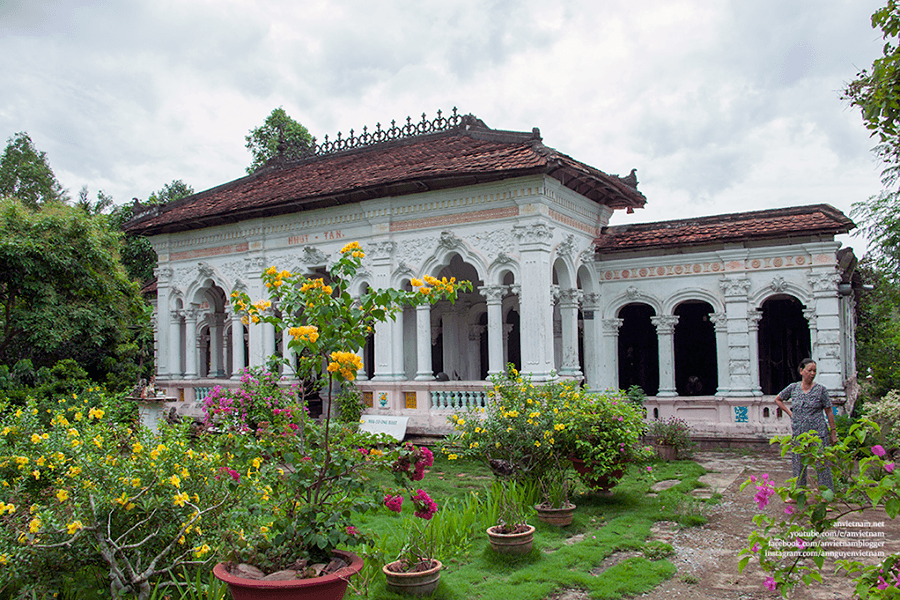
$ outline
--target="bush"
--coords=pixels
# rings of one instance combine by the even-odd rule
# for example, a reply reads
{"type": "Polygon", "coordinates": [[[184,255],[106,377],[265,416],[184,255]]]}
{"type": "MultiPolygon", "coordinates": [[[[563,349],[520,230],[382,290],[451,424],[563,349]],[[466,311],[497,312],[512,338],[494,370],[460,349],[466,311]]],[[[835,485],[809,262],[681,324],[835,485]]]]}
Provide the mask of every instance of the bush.
{"type": "Polygon", "coordinates": [[[881,441],[892,450],[900,448],[900,426],[896,426],[900,418],[900,390],[895,389],[887,393],[881,400],[867,403],[864,410],[864,414],[879,425],[881,432],[881,441]]]}
{"type": "Polygon", "coordinates": [[[663,421],[657,420],[653,421],[649,424],[647,433],[650,437],[654,438],[657,444],[667,445],[675,447],[680,452],[685,452],[690,450],[695,445],[690,436],[691,431],[690,426],[683,420],[675,417],[671,417],[667,420],[663,421]]]}

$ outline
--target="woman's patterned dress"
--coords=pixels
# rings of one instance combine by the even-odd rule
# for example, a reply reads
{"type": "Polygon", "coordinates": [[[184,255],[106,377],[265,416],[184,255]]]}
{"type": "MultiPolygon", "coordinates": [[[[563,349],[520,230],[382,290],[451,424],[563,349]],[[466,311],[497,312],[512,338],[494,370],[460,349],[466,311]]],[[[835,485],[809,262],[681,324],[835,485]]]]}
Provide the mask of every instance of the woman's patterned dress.
{"type": "MultiPolygon", "coordinates": [[[[823,442],[827,444],[829,439],[824,410],[832,410],[832,402],[825,387],[815,383],[807,393],[802,391],[801,382],[796,382],[789,385],[777,395],[785,402],[790,399],[792,416],[792,433],[795,437],[801,433],[815,431],[823,442]]],[[[798,478],[798,486],[807,486],[807,475],[800,456],[793,453],[792,458],[792,467],[793,475],[798,478]]],[[[824,485],[833,491],[833,482],[830,470],[827,465],[817,466],[818,485],[824,485]]]]}

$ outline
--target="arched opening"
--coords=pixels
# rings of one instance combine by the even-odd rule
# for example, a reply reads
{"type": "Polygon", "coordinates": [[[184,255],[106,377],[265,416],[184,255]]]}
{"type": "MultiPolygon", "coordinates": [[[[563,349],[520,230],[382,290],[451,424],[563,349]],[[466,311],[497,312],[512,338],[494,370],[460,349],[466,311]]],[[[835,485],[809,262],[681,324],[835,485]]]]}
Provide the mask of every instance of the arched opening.
{"type": "Polygon", "coordinates": [[[716,342],[714,326],[709,317],[714,312],[712,306],[707,302],[690,300],[678,305],[673,313],[679,318],[674,331],[674,358],[676,390],[679,396],[714,395],[718,387],[716,342]]]}
{"type": "Polygon", "coordinates": [[[811,340],[808,322],[803,313],[803,305],[796,298],[789,296],[776,296],[766,300],[761,307],[762,314],[758,330],[758,347],[760,387],[764,395],[776,395],[792,382],[799,380],[798,367],[801,359],[811,357],[811,340]]]}
{"type": "Polygon", "coordinates": [[[650,320],[655,314],[655,310],[647,304],[635,303],[624,306],[617,315],[624,322],[619,330],[618,343],[619,375],[619,387],[626,390],[633,385],[639,385],[648,396],[655,396],[659,390],[659,367],[658,340],[656,329],[650,320]]]}
{"type": "Polygon", "coordinates": [[[431,318],[433,326],[437,326],[438,332],[436,336],[432,334],[432,373],[436,375],[443,372],[452,380],[476,380],[481,378],[480,367],[480,360],[469,360],[470,355],[481,351],[478,339],[471,339],[470,333],[472,326],[477,325],[478,315],[462,308],[485,302],[477,291],[484,285],[475,266],[467,262],[458,254],[453,254],[446,265],[441,268],[434,276],[439,279],[444,278],[454,278],[458,281],[469,280],[473,285],[473,291],[459,293],[455,305],[443,300],[437,303],[431,308],[431,318]]]}

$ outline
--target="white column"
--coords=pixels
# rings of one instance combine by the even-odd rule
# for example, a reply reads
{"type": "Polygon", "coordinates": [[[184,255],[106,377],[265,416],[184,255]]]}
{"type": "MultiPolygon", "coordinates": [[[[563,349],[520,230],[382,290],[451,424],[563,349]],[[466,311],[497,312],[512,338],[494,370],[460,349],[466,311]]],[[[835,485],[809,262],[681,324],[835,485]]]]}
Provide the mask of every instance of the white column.
{"type": "Polygon", "coordinates": [[[184,311],[185,327],[185,349],[186,353],[185,360],[185,379],[198,379],[198,374],[197,369],[198,347],[200,339],[197,329],[197,325],[199,314],[199,309],[194,306],[184,311]]]}
{"type": "Polygon", "coordinates": [[[182,377],[183,373],[181,369],[182,346],[181,341],[181,327],[184,316],[184,311],[180,310],[174,310],[170,312],[168,340],[168,365],[167,376],[170,378],[178,378],[182,377]]]}
{"type": "MultiPolygon", "coordinates": [[[[262,332],[262,360],[261,365],[264,365],[267,361],[275,352],[275,345],[276,333],[275,326],[261,321],[257,326],[262,332]]],[[[272,309],[266,309],[266,311],[259,311],[262,313],[264,312],[268,314],[272,309]]]]}
{"type": "Polygon", "coordinates": [[[494,285],[490,286],[482,286],[478,292],[486,299],[487,314],[488,356],[488,377],[501,374],[504,369],[503,337],[502,308],[502,299],[508,287],[501,285],[494,285]]]}
{"type": "Polygon", "coordinates": [[[562,360],[560,376],[579,379],[583,377],[578,360],[578,306],[584,294],[581,290],[574,288],[560,290],[560,301],[559,305],[562,331],[562,360]]]}
{"type": "Polygon", "coordinates": [[[601,341],[598,321],[595,317],[599,313],[600,293],[592,292],[584,295],[583,302],[584,346],[584,355],[585,383],[589,391],[596,392],[604,389],[601,385],[602,377],[602,367],[599,356],[599,345],[601,341]]]}
{"type": "Polygon", "coordinates": [[[678,395],[676,390],[674,368],[674,328],[680,318],[676,315],[663,315],[651,317],[651,323],[656,327],[658,340],[659,356],[659,390],[656,397],[673,397],[678,395]]]}
{"type": "Polygon", "coordinates": [[[717,387],[716,396],[727,396],[730,391],[729,385],[728,358],[727,316],[724,312],[710,314],[710,319],[714,325],[716,343],[717,373],[718,386],[717,387]]]}
{"type": "MultiPolygon", "coordinates": [[[[271,352],[272,345],[267,345],[263,328],[260,323],[253,324],[252,320],[248,326],[248,348],[249,358],[248,362],[250,367],[257,367],[265,365],[266,360],[271,352]]],[[[257,256],[245,259],[245,271],[249,281],[247,293],[250,298],[251,303],[266,297],[260,275],[266,267],[266,262],[264,257],[257,256]]]]}
{"type": "Polygon", "coordinates": [[[392,344],[392,368],[391,379],[396,380],[406,380],[405,369],[404,330],[404,311],[400,310],[393,321],[388,322],[391,328],[392,344]]]}
{"type": "Polygon", "coordinates": [[[244,328],[240,314],[231,312],[232,330],[232,361],[233,367],[231,379],[235,380],[239,380],[244,367],[245,360],[244,353],[244,328]]]}
{"type": "Polygon", "coordinates": [[[416,307],[417,341],[417,368],[415,380],[420,381],[428,381],[433,380],[431,345],[432,338],[431,331],[431,304],[424,304],[416,307]]]}
{"type": "Polygon", "coordinates": [[[599,389],[605,389],[609,388],[616,389],[620,387],[618,368],[618,336],[620,327],[624,324],[624,319],[619,318],[601,319],[602,333],[602,340],[598,347],[598,354],[602,372],[602,376],[598,384],[599,389]]]}
{"type": "Polygon", "coordinates": [[[832,398],[846,396],[841,366],[841,344],[843,336],[841,330],[840,302],[838,288],[841,277],[831,266],[830,270],[808,274],[808,279],[813,292],[814,302],[815,342],[812,349],[812,358],[816,361],[818,370],[817,381],[827,388],[832,398]]]}
{"type": "Polygon", "coordinates": [[[461,320],[456,306],[445,306],[442,319],[442,340],[443,372],[447,374],[451,379],[455,379],[459,372],[459,346],[457,337],[459,334],[459,325],[461,320]]]}
{"type": "Polygon", "coordinates": [[[524,226],[515,226],[514,233],[519,239],[519,247],[521,254],[521,278],[522,292],[519,297],[520,311],[522,372],[530,376],[536,382],[549,380],[554,369],[553,358],[553,338],[551,285],[552,285],[550,260],[552,235],[552,227],[540,222],[524,226]]]}
{"type": "Polygon", "coordinates": [[[748,310],[748,327],[749,345],[751,393],[755,396],[762,396],[762,392],[760,384],[759,355],[759,343],[758,338],[759,322],[762,317],[762,313],[757,310],[748,310]]]}
{"type": "Polygon", "coordinates": [[[734,277],[727,277],[720,281],[720,287],[724,293],[727,323],[729,391],[729,396],[753,396],[753,390],[754,384],[751,380],[751,353],[748,322],[748,293],[750,286],[750,280],[742,275],[734,277]]]}
{"type": "Polygon", "coordinates": [[[224,314],[218,313],[210,313],[209,319],[210,355],[208,377],[220,377],[224,376],[224,370],[222,367],[222,360],[223,332],[224,328],[223,326],[224,314]]]}

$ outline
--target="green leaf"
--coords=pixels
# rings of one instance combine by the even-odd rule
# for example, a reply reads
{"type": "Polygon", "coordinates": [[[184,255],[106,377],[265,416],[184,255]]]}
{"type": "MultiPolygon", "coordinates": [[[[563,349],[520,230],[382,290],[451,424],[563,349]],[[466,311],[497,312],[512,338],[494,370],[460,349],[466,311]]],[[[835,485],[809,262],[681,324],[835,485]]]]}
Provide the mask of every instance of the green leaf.
{"type": "Polygon", "coordinates": [[[747,565],[751,557],[749,556],[745,556],[739,561],[738,565],[739,573],[743,573],[743,571],[747,565]]]}

